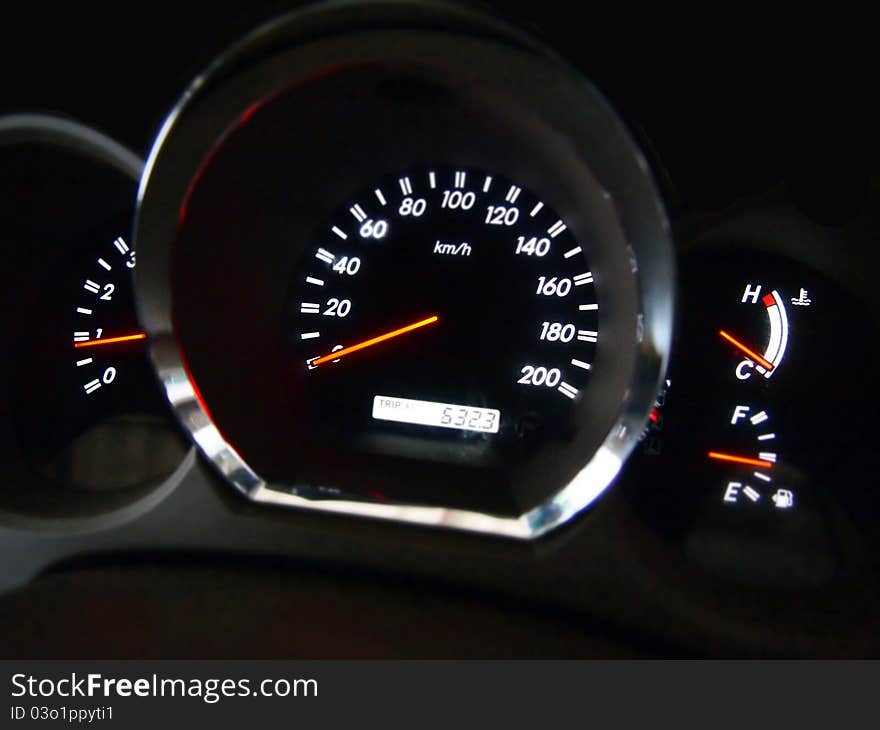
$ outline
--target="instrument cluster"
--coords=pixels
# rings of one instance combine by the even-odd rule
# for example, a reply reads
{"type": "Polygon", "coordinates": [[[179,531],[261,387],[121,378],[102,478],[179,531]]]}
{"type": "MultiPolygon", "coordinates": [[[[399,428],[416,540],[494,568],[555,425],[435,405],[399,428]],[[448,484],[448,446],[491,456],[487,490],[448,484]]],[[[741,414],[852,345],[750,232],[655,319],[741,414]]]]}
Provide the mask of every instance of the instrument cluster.
{"type": "Polygon", "coordinates": [[[870,617],[877,603],[879,507],[871,443],[877,396],[872,384],[880,308],[873,276],[879,265],[880,188],[870,175],[837,217],[793,186],[759,184],[722,207],[689,205],[661,145],[551,46],[498,16],[457,5],[415,1],[310,5],[261,27],[217,55],[170,109],[147,150],[136,153],[98,130],[57,114],[30,111],[0,115],[0,206],[4,316],[0,440],[5,473],[0,483],[0,590],[25,583],[45,567],[79,556],[140,550],[215,551],[333,561],[451,581],[600,614],[669,638],[678,632],[657,616],[667,610],[733,646],[769,646],[779,652],[816,650],[827,627],[849,621],[854,637],[873,636],[870,617]],[[780,611],[792,595],[808,596],[795,616],[780,611]]]}

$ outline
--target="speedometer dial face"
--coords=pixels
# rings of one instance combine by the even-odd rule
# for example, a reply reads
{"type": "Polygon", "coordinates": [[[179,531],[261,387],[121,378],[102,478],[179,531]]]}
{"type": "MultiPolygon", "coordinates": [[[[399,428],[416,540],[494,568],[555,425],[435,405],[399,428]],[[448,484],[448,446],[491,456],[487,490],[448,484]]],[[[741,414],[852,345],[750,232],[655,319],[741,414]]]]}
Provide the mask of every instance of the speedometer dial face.
{"type": "Polygon", "coordinates": [[[408,444],[410,453],[430,459],[478,461],[487,464],[514,457],[525,441],[533,445],[557,439],[571,428],[574,404],[589,383],[599,332],[600,315],[595,282],[583,247],[548,200],[497,174],[475,169],[431,167],[378,179],[340,207],[338,213],[315,232],[315,245],[307,247],[295,271],[288,304],[290,336],[306,371],[306,399],[310,421],[325,440],[349,443],[360,449],[391,453],[408,444]]]}
{"type": "Polygon", "coordinates": [[[593,90],[543,48],[485,17],[439,6],[419,7],[423,24],[413,28],[410,6],[386,7],[388,25],[362,27],[340,6],[325,6],[320,33],[303,44],[291,41],[302,29],[295,17],[247,40],[226,74],[197,86],[164,131],[143,192],[138,229],[138,294],[154,362],[183,425],[225,479],[254,501],[532,539],[575,516],[610,484],[635,443],[655,396],[670,336],[672,266],[661,204],[625,129],[593,90]]]}

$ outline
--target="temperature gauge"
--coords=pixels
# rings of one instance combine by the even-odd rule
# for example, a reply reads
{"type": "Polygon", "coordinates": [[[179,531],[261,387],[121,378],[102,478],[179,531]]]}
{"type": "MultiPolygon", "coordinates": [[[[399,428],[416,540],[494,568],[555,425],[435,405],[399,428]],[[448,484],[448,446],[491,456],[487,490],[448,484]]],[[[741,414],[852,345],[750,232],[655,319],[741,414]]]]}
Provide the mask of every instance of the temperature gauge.
{"type": "Polygon", "coordinates": [[[749,329],[755,334],[756,339],[766,339],[766,344],[760,353],[753,346],[749,346],[733,335],[723,329],[719,330],[719,335],[746,357],[736,365],[735,373],[738,380],[748,380],[755,372],[768,379],[772,377],[779,367],[786,353],[789,335],[789,322],[784,301],[778,290],[774,289],[761,296],[762,292],[767,290],[760,284],[755,285],[750,283],[745,286],[741,300],[742,304],[755,306],[758,311],[750,313],[750,317],[758,321],[749,329]]]}

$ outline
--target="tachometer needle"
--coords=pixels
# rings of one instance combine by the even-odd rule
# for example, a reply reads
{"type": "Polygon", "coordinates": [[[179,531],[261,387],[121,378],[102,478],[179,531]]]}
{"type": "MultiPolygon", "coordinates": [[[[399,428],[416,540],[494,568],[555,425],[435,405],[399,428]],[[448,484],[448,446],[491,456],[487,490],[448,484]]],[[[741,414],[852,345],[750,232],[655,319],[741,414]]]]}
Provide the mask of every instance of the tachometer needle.
{"type": "Polygon", "coordinates": [[[722,330],[719,331],[720,336],[740,350],[749,357],[769,371],[774,369],[774,365],[763,357],[759,355],[729,334],[722,330]]]}
{"type": "Polygon", "coordinates": [[[708,452],[708,457],[712,459],[729,462],[765,468],[772,468],[774,464],[770,461],[745,457],[717,452],[708,452]]]}
{"type": "Polygon", "coordinates": [[[139,333],[135,334],[108,338],[104,338],[74,343],[75,348],[89,347],[113,344],[123,342],[141,340],[146,339],[147,335],[144,333],[139,333]]]}
{"type": "Polygon", "coordinates": [[[345,356],[418,329],[439,321],[439,317],[435,315],[406,326],[386,333],[354,345],[350,346],[315,359],[310,362],[313,367],[345,356]]]}

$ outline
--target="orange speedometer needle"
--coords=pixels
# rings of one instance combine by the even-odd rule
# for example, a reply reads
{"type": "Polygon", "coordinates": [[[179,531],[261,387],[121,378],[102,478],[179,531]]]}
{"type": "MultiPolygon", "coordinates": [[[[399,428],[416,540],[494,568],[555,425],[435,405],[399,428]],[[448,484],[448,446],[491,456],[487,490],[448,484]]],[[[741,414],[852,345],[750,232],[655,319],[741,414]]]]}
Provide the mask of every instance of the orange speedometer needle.
{"type": "Polygon", "coordinates": [[[89,347],[113,344],[117,343],[140,340],[146,339],[147,335],[144,333],[137,333],[137,334],[83,341],[74,343],[75,348],[89,347]]]}
{"type": "Polygon", "coordinates": [[[708,457],[712,459],[765,468],[772,468],[773,462],[761,459],[757,459],[728,454],[716,452],[708,452],[708,457]]]}
{"type": "Polygon", "coordinates": [[[723,330],[719,330],[720,336],[738,348],[750,358],[768,370],[773,370],[774,365],[764,358],[756,353],[723,330]]]}
{"type": "Polygon", "coordinates": [[[313,367],[343,357],[347,355],[367,348],[426,326],[439,321],[439,317],[435,315],[401,328],[391,331],[370,339],[334,352],[325,356],[314,359],[310,363],[313,367]]]}

